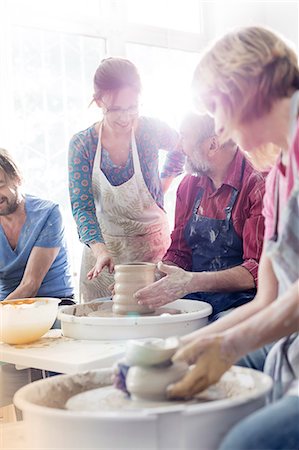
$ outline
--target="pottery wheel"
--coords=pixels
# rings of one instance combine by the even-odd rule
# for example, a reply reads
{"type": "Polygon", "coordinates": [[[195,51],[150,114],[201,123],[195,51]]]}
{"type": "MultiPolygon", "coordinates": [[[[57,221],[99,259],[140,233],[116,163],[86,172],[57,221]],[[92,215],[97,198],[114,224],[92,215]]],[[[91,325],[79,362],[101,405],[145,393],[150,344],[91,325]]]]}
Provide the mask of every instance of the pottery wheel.
{"type": "Polygon", "coordinates": [[[159,338],[166,338],[172,336],[179,336],[190,333],[207,324],[208,318],[212,311],[211,305],[205,302],[195,300],[181,299],[172,302],[150,314],[144,314],[142,315],[133,313],[125,315],[118,315],[112,312],[112,308],[113,304],[110,298],[95,299],[92,302],[62,307],[58,313],[58,318],[61,322],[61,326],[64,336],[77,339],[102,340],[135,339],[158,337],[159,338]]]}
{"type": "MultiPolygon", "coordinates": [[[[75,308],[74,314],[75,316],[84,317],[110,317],[121,318],[127,316],[115,314],[112,310],[113,302],[104,302],[92,303],[89,305],[85,304],[84,309],[79,306],[75,308]]],[[[184,312],[175,308],[162,307],[151,313],[145,314],[141,316],[148,317],[155,317],[165,315],[170,315],[181,314],[184,312]]],[[[127,315],[132,317],[141,315],[137,313],[132,313],[127,315]]]]}
{"type": "Polygon", "coordinates": [[[245,398],[251,394],[256,385],[254,377],[250,375],[240,373],[239,368],[232,367],[229,371],[224,374],[219,382],[199,394],[189,401],[178,401],[168,400],[162,401],[140,400],[132,399],[121,391],[111,386],[102,387],[77,394],[70,398],[66,403],[65,408],[70,410],[83,411],[98,411],[114,412],[123,411],[150,410],[156,408],[183,405],[189,405],[227,399],[234,399],[238,397],[245,398]]]}

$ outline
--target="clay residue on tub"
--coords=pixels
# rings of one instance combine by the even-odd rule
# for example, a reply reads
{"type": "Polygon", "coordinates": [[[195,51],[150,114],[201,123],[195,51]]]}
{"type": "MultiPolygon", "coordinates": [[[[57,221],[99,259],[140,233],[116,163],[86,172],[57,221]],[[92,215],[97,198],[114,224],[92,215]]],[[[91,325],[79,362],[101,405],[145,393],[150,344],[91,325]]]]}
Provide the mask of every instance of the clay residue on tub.
{"type": "MultiPolygon", "coordinates": [[[[136,313],[132,313],[125,315],[119,315],[112,312],[113,301],[106,301],[104,302],[94,302],[83,304],[77,305],[71,308],[67,311],[64,312],[75,317],[131,317],[140,316],[140,314],[136,313]]],[[[141,316],[143,317],[147,317],[160,316],[164,314],[174,315],[181,314],[183,311],[173,308],[162,307],[164,308],[159,308],[152,313],[148,313],[141,316]]]]}
{"type": "Polygon", "coordinates": [[[57,377],[53,377],[45,382],[45,380],[40,380],[35,383],[34,395],[31,396],[31,401],[37,405],[44,406],[51,408],[65,409],[65,404],[69,398],[79,393],[105,386],[111,385],[112,381],[112,370],[108,369],[105,371],[93,371],[72,375],[64,375],[57,377]]]}
{"type": "Polygon", "coordinates": [[[112,311],[112,300],[111,302],[107,301],[108,302],[93,302],[84,304],[80,304],[76,305],[65,312],[67,314],[69,314],[78,317],[87,317],[92,313],[97,311],[101,311],[105,314],[105,311],[112,311]]]}
{"type": "Polygon", "coordinates": [[[148,410],[159,407],[167,407],[170,405],[194,405],[202,403],[241,398],[245,398],[251,395],[252,391],[257,390],[257,379],[248,374],[244,374],[232,367],[221,379],[217,384],[211,386],[201,393],[197,395],[192,399],[187,401],[181,400],[176,401],[172,400],[152,400],[131,398],[122,392],[111,386],[103,388],[92,390],[73,398],[66,405],[67,409],[84,412],[84,411],[103,412],[113,412],[139,410],[148,410]]]}

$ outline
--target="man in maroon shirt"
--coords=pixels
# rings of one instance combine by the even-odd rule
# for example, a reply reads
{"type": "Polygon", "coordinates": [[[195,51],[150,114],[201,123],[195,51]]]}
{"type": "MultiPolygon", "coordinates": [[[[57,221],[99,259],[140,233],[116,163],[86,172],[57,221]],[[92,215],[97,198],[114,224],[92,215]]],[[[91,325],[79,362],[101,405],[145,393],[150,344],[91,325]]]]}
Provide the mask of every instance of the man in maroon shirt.
{"type": "Polygon", "coordinates": [[[155,308],[182,297],[207,301],[213,306],[213,317],[224,311],[241,305],[253,299],[256,292],[258,265],[262,249],[264,229],[264,221],[262,215],[262,206],[265,184],[262,174],[256,171],[244,155],[231,140],[222,146],[215,133],[214,121],[211,117],[191,114],[184,121],[181,128],[182,147],[187,157],[186,169],[190,174],[183,179],[177,191],[175,222],[171,245],[158,268],[167,275],[152,285],[139,291],[135,295],[139,303],[149,305],[155,308]]]}

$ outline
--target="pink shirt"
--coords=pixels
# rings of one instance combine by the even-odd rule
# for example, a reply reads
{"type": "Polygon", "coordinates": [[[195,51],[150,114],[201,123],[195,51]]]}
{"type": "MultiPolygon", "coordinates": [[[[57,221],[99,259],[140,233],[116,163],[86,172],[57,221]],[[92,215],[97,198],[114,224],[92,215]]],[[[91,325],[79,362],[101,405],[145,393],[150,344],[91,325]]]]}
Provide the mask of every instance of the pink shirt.
{"type": "Polygon", "coordinates": [[[266,192],[264,198],[263,214],[265,218],[265,233],[264,238],[267,240],[273,236],[275,229],[275,181],[278,177],[279,189],[279,201],[278,224],[278,230],[280,231],[279,227],[280,219],[284,212],[284,208],[294,185],[294,173],[299,173],[299,120],[293,143],[289,153],[289,163],[287,167],[284,166],[279,159],[268,175],[266,181],[266,192]],[[295,170],[293,169],[295,164],[295,170]]]}

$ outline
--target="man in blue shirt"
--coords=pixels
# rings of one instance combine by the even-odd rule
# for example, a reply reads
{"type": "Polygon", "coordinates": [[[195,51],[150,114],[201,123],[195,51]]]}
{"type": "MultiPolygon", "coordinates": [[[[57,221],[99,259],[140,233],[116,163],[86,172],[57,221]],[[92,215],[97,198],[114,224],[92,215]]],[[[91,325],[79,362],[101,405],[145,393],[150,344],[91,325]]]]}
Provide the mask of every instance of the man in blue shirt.
{"type": "Polygon", "coordinates": [[[72,282],[69,268],[67,251],[61,214],[57,205],[50,201],[41,199],[30,195],[23,194],[21,188],[22,180],[20,172],[12,157],[6,150],[0,149],[0,294],[0,300],[33,297],[40,296],[44,297],[71,298],[73,294],[72,282]]]}

